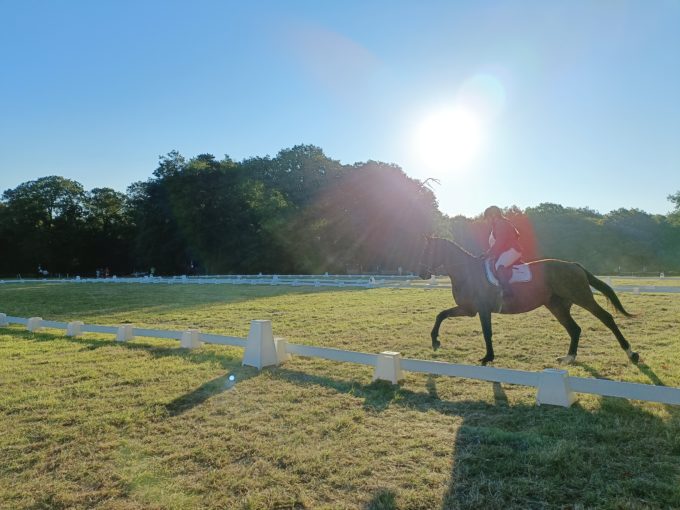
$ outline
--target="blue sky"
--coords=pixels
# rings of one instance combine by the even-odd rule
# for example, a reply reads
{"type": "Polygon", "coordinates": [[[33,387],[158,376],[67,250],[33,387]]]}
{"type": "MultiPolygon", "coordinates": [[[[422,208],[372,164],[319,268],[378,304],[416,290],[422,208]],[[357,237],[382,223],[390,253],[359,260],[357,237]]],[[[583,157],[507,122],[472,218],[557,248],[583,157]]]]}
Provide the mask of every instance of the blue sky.
{"type": "Polygon", "coordinates": [[[206,152],[235,159],[276,154],[280,149],[303,143],[321,146],[328,156],[347,164],[371,159],[396,163],[414,178],[438,177],[442,183],[434,189],[445,214],[478,215],[489,204],[524,207],[550,202],[606,212],[622,207],[664,214],[672,208],[666,197],[680,187],[680,1],[489,1],[449,2],[351,1],[335,2],[121,1],[0,1],[0,191],[46,175],[61,175],[80,181],[87,189],[108,186],[122,191],[133,182],[150,177],[160,155],[176,149],[188,157],[206,152]]]}

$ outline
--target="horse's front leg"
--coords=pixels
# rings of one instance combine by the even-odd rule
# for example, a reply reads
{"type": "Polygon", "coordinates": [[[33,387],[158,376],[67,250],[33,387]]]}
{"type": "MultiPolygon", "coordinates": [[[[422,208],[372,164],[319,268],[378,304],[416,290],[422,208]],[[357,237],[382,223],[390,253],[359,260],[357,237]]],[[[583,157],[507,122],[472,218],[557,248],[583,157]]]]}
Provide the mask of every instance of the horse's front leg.
{"type": "Polygon", "coordinates": [[[435,323],[431,333],[432,345],[433,350],[437,350],[441,344],[438,339],[440,327],[442,322],[446,319],[451,317],[468,316],[474,316],[474,313],[468,311],[458,306],[452,308],[444,310],[437,315],[435,323]]]}
{"type": "Polygon", "coordinates": [[[486,348],[486,353],[484,357],[480,361],[483,366],[490,362],[494,360],[494,355],[492,341],[492,333],[491,316],[491,312],[484,311],[480,311],[479,315],[486,348]]]}

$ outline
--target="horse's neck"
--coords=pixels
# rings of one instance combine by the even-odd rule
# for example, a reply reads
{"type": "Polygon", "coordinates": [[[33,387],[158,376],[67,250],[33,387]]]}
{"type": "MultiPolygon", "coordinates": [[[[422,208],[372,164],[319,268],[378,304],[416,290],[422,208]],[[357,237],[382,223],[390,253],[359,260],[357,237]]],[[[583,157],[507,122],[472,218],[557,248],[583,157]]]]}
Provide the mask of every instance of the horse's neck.
{"type": "Polygon", "coordinates": [[[460,247],[454,243],[443,240],[441,241],[444,245],[445,249],[441,250],[444,258],[443,265],[450,273],[457,272],[469,265],[469,263],[475,260],[473,257],[460,247]]]}

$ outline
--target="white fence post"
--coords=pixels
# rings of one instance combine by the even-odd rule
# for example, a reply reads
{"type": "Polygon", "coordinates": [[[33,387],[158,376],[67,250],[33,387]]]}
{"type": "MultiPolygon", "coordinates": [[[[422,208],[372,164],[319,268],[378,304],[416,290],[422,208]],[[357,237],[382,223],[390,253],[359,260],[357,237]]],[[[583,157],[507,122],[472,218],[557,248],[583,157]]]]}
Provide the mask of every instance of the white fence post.
{"type": "Polygon", "coordinates": [[[180,342],[180,347],[182,348],[193,349],[201,347],[202,343],[199,339],[199,329],[189,329],[183,333],[180,342]]]}
{"type": "Polygon", "coordinates": [[[134,337],[133,332],[133,328],[132,324],[125,324],[120,326],[119,327],[117,332],[116,341],[119,342],[125,342],[133,339],[134,337]]]}
{"type": "MultiPolygon", "coordinates": [[[[658,387],[652,385],[609,380],[569,377],[567,370],[547,369],[541,372],[528,372],[519,370],[482,367],[412,359],[402,359],[399,352],[386,351],[377,355],[338,349],[289,344],[282,338],[273,338],[271,321],[254,319],[251,323],[248,339],[205,334],[200,336],[198,329],[189,329],[179,336],[175,330],[171,332],[140,328],[135,330],[132,324],[124,324],[118,327],[87,325],[80,321],[73,321],[66,324],[67,336],[79,336],[84,331],[112,334],[117,332],[116,341],[121,342],[133,339],[135,331],[141,336],[157,336],[161,338],[181,339],[181,347],[194,348],[202,345],[201,338],[204,342],[245,347],[242,364],[260,369],[267,366],[278,365],[290,359],[290,353],[336,361],[356,363],[375,367],[373,380],[385,380],[395,384],[403,379],[402,368],[406,371],[478,379],[537,387],[536,401],[539,406],[545,404],[569,407],[577,400],[576,393],[583,393],[676,405],[680,405],[680,388],[658,387]]],[[[63,330],[64,323],[44,320],[40,317],[22,318],[12,317],[0,312],[0,326],[6,326],[10,323],[26,324],[27,331],[35,332],[45,327],[63,330]]]]}
{"type": "Polygon", "coordinates": [[[554,369],[546,369],[539,374],[539,382],[537,396],[537,405],[547,404],[565,407],[570,407],[577,399],[576,395],[571,389],[568,379],[568,373],[566,370],[554,369]]]}
{"type": "Polygon", "coordinates": [[[40,330],[42,326],[42,321],[44,320],[40,317],[32,317],[28,319],[27,324],[27,330],[31,332],[36,332],[40,330]]]}
{"type": "Polygon", "coordinates": [[[258,370],[267,366],[278,365],[278,360],[277,351],[273,336],[271,321],[267,320],[252,320],[249,333],[242,362],[243,365],[256,367],[258,370]]]}
{"type": "Polygon", "coordinates": [[[403,379],[403,374],[401,368],[401,357],[399,352],[385,351],[379,354],[377,359],[376,366],[373,377],[373,381],[380,380],[390,381],[393,384],[398,384],[399,380],[403,379]]]}
{"type": "Polygon", "coordinates": [[[66,336],[73,337],[80,337],[82,334],[82,328],[84,324],[82,321],[72,321],[67,324],[66,336]]]}

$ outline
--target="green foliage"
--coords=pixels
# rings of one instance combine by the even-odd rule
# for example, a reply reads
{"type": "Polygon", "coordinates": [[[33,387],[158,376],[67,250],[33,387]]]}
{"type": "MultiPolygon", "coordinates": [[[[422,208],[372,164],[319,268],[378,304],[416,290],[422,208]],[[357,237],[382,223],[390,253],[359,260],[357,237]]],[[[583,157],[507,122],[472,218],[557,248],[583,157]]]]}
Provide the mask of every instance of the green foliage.
{"type": "MultiPolygon", "coordinates": [[[[555,258],[580,262],[592,271],[605,274],[628,273],[670,273],[680,271],[680,222],[675,222],[673,216],[652,215],[636,209],[619,209],[603,215],[589,208],[573,208],[551,203],[544,203],[522,211],[514,206],[503,211],[519,229],[524,249],[524,259],[555,258]]],[[[470,219],[458,216],[449,220],[448,231],[456,240],[473,253],[481,252],[488,241],[488,228],[482,218],[470,219]]]]}
{"type": "Polygon", "coordinates": [[[38,266],[50,268],[56,266],[71,267],[78,264],[78,258],[82,248],[82,241],[77,234],[84,224],[84,207],[85,193],[82,186],[77,182],[57,176],[50,176],[21,184],[17,188],[5,191],[2,196],[5,206],[2,217],[2,237],[10,241],[11,248],[3,253],[3,266],[17,268],[16,272],[27,271],[35,272],[38,266]]]}
{"type": "MultiPolygon", "coordinates": [[[[77,182],[53,175],[5,191],[0,202],[0,275],[34,275],[39,265],[53,273],[86,275],[108,267],[113,275],[154,270],[158,274],[227,273],[334,273],[414,271],[424,235],[434,233],[452,237],[475,254],[486,249],[489,229],[480,218],[446,217],[440,213],[434,193],[422,182],[408,177],[398,166],[374,161],[346,165],[327,157],[318,146],[300,145],[280,151],[275,157],[256,157],[237,163],[226,156],[220,161],[210,154],[200,154],[188,160],[175,150],[159,158],[158,166],[149,180],[131,184],[125,194],[104,187],[87,191],[77,182]]],[[[668,197],[677,209],[667,216],[650,215],[642,211],[621,209],[604,215],[587,208],[570,208],[548,202],[523,211],[513,205],[504,211],[522,232],[526,260],[548,257],[579,261],[595,272],[680,272],[680,192],[668,197]]]]}
{"type": "Polygon", "coordinates": [[[373,161],[347,166],[325,156],[320,147],[301,145],[280,151],[275,158],[251,158],[237,164],[228,157],[220,161],[210,154],[201,154],[188,160],[175,150],[159,158],[159,165],[149,180],[132,184],[124,195],[109,189],[95,189],[86,193],[78,183],[55,177],[27,183],[4,193],[0,208],[0,229],[10,238],[22,238],[21,248],[13,250],[14,256],[0,261],[0,274],[33,274],[39,263],[54,273],[93,273],[96,268],[109,267],[118,274],[155,269],[157,274],[278,272],[287,273],[333,272],[405,269],[415,267],[422,235],[433,231],[436,223],[442,220],[433,194],[418,181],[408,178],[399,167],[373,161]]]}
{"type": "Polygon", "coordinates": [[[672,194],[667,197],[669,201],[673,203],[676,212],[680,210],[680,191],[678,191],[673,194],[672,194]]]}

